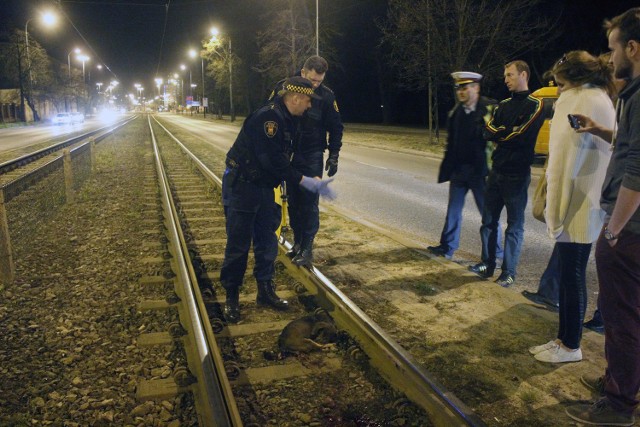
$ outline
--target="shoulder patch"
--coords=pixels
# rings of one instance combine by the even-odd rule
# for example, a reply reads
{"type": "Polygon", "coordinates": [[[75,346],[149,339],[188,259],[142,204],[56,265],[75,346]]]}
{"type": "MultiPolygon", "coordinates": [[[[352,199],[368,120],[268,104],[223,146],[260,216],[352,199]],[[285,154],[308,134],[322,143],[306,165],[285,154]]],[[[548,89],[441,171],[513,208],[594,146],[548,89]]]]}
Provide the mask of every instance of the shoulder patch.
{"type": "Polygon", "coordinates": [[[339,112],[339,110],[338,105],[336,100],[334,100],[333,105],[335,111],[338,112],[339,112]]]}
{"type": "Polygon", "coordinates": [[[264,131],[267,136],[267,137],[272,138],[277,134],[278,128],[278,123],[275,121],[265,121],[263,127],[264,125],[264,131]]]}

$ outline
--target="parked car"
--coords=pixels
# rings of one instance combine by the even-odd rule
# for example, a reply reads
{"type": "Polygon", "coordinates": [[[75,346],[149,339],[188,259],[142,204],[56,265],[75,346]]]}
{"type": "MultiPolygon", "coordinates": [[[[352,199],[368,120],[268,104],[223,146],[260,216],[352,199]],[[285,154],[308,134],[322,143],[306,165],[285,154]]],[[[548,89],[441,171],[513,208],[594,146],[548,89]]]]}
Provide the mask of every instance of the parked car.
{"type": "Polygon", "coordinates": [[[72,123],[84,123],[85,117],[81,112],[72,112],[71,114],[70,112],[71,122],[72,123]]]}
{"type": "Polygon", "coordinates": [[[550,123],[553,116],[554,105],[558,98],[557,87],[550,83],[550,86],[544,87],[537,90],[532,93],[533,96],[542,100],[543,104],[543,108],[544,122],[538,134],[535,147],[535,155],[547,156],[549,147],[550,123]]]}
{"type": "Polygon", "coordinates": [[[55,116],[52,119],[52,124],[57,125],[71,124],[71,117],[69,113],[63,112],[65,113],[59,113],[55,116]]]}

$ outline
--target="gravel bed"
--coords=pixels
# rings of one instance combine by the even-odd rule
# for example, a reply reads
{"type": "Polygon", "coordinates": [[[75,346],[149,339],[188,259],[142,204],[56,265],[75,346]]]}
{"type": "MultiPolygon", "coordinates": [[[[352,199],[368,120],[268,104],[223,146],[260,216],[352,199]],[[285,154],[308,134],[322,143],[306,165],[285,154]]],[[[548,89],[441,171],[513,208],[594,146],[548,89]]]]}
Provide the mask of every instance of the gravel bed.
{"type": "Polygon", "coordinates": [[[156,193],[150,145],[143,142],[148,136],[146,121],[140,119],[97,145],[97,159],[94,172],[89,175],[79,168],[86,180],[76,183],[76,195],[74,203],[65,203],[62,172],[51,173],[44,181],[12,200],[7,206],[10,231],[16,267],[16,281],[0,287],[0,425],[25,426],[183,426],[198,425],[189,393],[167,401],[143,402],[136,400],[136,390],[140,380],[169,377],[174,365],[175,349],[168,347],[140,347],[135,343],[142,332],[161,329],[161,325],[171,320],[171,312],[140,313],[136,306],[144,299],[162,299],[167,287],[148,288],[140,285],[137,280],[144,275],[166,273],[166,267],[142,265],[138,261],[151,253],[142,242],[159,242],[159,236],[146,221],[159,217],[153,205],[156,193]]]}

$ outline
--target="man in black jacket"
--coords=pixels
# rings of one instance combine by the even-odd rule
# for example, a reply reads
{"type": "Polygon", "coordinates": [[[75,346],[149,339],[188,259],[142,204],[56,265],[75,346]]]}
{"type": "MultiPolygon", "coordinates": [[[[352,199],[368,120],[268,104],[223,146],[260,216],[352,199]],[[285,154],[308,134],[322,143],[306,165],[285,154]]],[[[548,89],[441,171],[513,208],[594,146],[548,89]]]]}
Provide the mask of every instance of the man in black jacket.
{"type": "MultiPolygon", "coordinates": [[[[481,75],[474,72],[455,72],[451,74],[455,82],[457,102],[448,115],[447,129],[448,133],[446,150],[439,172],[438,183],[449,181],[449,194],[446,218],[438,246],[430,246],[426,248],[432,253],[450,259],[459,246],[462,223],[462,212],[467,192],[471,191],[480,214],[482,214],[484,202],[485,178],[488,172],[487,157],[487,143],[483,136],[483,130],[491,115],[496,103],[495,100],[480,96],[480,85],[481,75]]],[[[502,258],[502,252],[499,244],[501,235],[498,235],[498,258],[502,258]]]]}
{"type": "MultiPolygon", "coordinates": [[[[329,153],[324,169],[330,178],[337,173],[339,153],[342,145],[343,126],[335,96],[332,90],[322,83],[328,69],[328,63],[323,57],[313,55],[306,60],[301,71],[301,76],[311,81],[315,92],[322,99],[313,99],[311,107],[300,120],[298,135],[294,142],[292,166],[307,176],[322,177],[324,151],[328,148],[329,153]]],[[[288,208],[291,226],[294,236],[294,247],[288,254],[295,265],[311,267],[313,260],[313,243],[319,228],[319,220],[318,195],[301,188],[295,183],[287,182],[288,208]]],[[[276,90],[270,99],[274,97],[276,90]]],[[[283,83],[279,82],[276,87],[283,83]]]]}
{"type": "Polygon", "coordinates": [[[496,282],[504,287],[509,287],[514,283],[524,235],[525,210],[528,198],[528,189],[531,178],[531,165],[534,159],[534,148],[538,132],[544,120],[541,101],[529,94],[528,83],[530,71],[525,61],[518,60],[505,64],[504,77],[505,84],[512,93],[511,97],[501,102],[496,108],[493,116],[485,128],[485,139],[496,143],[496,148],[492,155],[492,168],[487,181],[481,230],[482,249],[481,262],[468,268],[484,279],[493,276],[496,265],[496,260],[499,220],[503,208],[507,209],[507,221],[502,272],[496,282]]]}

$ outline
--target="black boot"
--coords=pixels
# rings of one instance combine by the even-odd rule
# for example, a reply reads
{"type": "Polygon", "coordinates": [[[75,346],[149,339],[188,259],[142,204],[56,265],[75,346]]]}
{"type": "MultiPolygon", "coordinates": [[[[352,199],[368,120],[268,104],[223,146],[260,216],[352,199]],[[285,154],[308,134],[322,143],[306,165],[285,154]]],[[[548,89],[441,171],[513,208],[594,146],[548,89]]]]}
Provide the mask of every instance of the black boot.
{"type": "Polygon", "coordinates": [[[224,310],[224,315],[227,322],[232,323],[237,323],[240,319],[239,296],[239,291],[236,287],[235,289],[226,289],[226,302],[224,310]]]}
{"type": "Polygon", "coordinates": [[[291,259],[292,259],[297,256],[300,250],[300,243],[296,242],[292,247],[285,255],[291,259]]]}
{"type": "Polygon", "coordinates": [[[313,258],[313,244],[314,240],[312,237],[311,239],[307,239],[302,242],[300,253],[292,259],[292,263],[298,266],[303,266],[308,268],[312,268],[313,258]]]}
{"type": "Polygon", "coordinates": [[[288,300],[281,299],[276,295],[275,290],[275,284],[270,280],[268,281],[258,282],[257,285],[258,290],[257,297],[256,301],[259,306],[269,306],[278,310],[287,310],[289,306],[288,300]]]}

